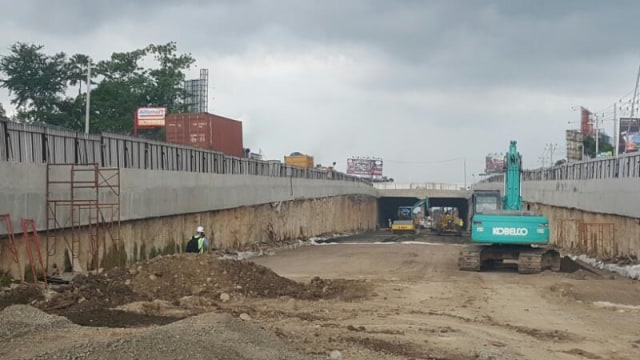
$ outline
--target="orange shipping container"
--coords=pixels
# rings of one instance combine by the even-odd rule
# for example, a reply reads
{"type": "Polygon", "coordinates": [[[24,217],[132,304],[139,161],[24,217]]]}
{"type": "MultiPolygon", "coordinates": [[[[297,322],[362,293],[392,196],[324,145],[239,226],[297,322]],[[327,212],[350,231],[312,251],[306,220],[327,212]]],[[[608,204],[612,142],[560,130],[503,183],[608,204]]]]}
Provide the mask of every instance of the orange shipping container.
{"type": "Polygon", "coordinates": [[[312,156],[304,155],[297,155],[293,156],[285,156],[284,160],[285,164],[292,166],[294,166],[304,168],[313,168],[314,166],[314,160],[312,156]]]}
{"type": "Polygon", "coordinates": [[[169,114],[166,118],[166,141],[172,143],[192,146],[221,152],[227,155],[243,157],[243,148],[242,123],[236,120],[208,113],[180,113],[178,114],[169,114]]]}

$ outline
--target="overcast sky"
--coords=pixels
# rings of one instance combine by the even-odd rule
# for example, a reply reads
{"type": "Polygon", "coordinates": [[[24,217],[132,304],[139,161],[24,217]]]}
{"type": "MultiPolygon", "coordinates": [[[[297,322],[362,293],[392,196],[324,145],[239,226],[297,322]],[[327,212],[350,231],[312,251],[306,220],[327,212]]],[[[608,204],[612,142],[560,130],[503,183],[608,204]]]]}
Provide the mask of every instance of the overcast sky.
{"type": "MultiPolygon", "coordinates": [[[[154,43],[176,41],[180,52],[191,52],[197,63],[187,76],[197,78],[200,67],[210,69],[209,112],[243,120],[245,145],[255,151],[260,149],[268,159],[281,159],[292,151],[306,152],[325,165],[335,161],[339,170],[345,170],[347,156],[376,156],[384,159],[384,174],[400,182],[464,182],[464,162],[466,158],[467,183],[478,179],[487,153],[507,151],[510,140],[517,140],[527,168],[537,167],[546,144],[558,144],[554,160],[564,157],[565,129],[578,126],[579,113],[571,108],[582,105],[595,111],[612,113],[613,103],[632,92],[640,59],[638,44],[640,1],[484,1],[352,0],[296,1],[267,0],[171,1],[166,0],[54,1],[20,0],[0,3],[0,55],[16,41],[43,44],[47,52],[85,53],[96,59],[105,59],[114,51],[128,51],[154,43]]],[[[6,91],[0,91],[0,102],[11,111],[6,91]]],[[[612,120],[602,124],[611,134],[612,120]]]]}

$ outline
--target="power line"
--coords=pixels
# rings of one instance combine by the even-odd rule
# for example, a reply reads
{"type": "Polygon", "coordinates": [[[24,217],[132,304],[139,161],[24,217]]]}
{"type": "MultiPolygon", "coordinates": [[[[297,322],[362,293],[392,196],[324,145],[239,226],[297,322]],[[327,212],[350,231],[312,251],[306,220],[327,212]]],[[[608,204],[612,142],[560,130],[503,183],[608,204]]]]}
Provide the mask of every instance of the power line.
{"type": "MultiPolygon", "coordinates": [[[[465,160],[469,160],[468,158],[462,157],[458,157],[460,158],[455,158],[443,160],[437,160],[421,161],[417,161],[395,160],[384,160],[386,164],[387,163],[408,164],[424,164],[445,163],[458,161],[465,160]]],[[[475,159],[476,162],[477,161],[484,161],[485,159],[479,160],[481,159],[475,159]]]]}

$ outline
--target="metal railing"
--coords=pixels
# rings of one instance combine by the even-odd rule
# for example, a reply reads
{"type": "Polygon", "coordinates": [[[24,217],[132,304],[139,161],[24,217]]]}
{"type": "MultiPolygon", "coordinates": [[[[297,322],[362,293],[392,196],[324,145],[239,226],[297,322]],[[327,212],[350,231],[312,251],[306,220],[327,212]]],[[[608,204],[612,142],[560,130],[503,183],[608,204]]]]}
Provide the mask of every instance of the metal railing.
{"type": "Polygon", "coordinates": [[[376,189],[385,190],[410,190],[414,189],[429,190],[464,190],[464,187],[459,185],[454,184],[438,183],[411,183],[407,184],[391,183],[373,183],[373,185],[376,189]]]}
{"type": "MultiPolygon", "coordinates": [[[[592,180],[618,178],[640,178],[640,154],[636,153],[630,154],[623,154],[618,157],[611,157],[594,159],[578,162],[568,163],[548,168],[544,168],[532,170],[524,170],[522,175],[523,181],[573,180],[592,180]]],[[[480,182],[504,182],[504,174],[497,174],[483,180],[480,182]]]]}
{"type": "Polygon", "coordinates": [[[341,172],[293,167],[277,161],[267,161],[229,156],[219,152],[187,146],[108,133],[96,134],[89,134],[40,126],[4,121],[0,121],[0,161],[6,161],[28,163],[75,164],[91,164],[96,163],[103,167],[129,168],[206,173],[247,175],[349,181],[370,184],[370,180],[347,175],[341,172]]]}

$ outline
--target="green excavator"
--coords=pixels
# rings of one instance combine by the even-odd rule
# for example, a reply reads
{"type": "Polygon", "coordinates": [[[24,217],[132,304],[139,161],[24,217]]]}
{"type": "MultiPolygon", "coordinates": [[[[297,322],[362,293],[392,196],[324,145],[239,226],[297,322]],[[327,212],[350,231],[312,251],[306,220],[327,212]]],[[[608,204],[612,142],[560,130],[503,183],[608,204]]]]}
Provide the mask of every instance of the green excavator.
{"type": "Polygon", "coordinates": [[[517,151],[516,141],[511,141],[509,150],[505,157],[504,196],[501,200],[499,192],[483,191],[475,191],[472,197],[471,244],[466,246],[461,252],[458,261],[459,270],[470,271],[479,271],[493,267],[507,260],[513,260],[517,261],[519,273],[527,274],[538,273],[546,269],[559,272],[561,259],[559,252],[549,246],[550,233],[548,217],[522,210],[521,182],[522,164],[521,154],[517,151]]]}

